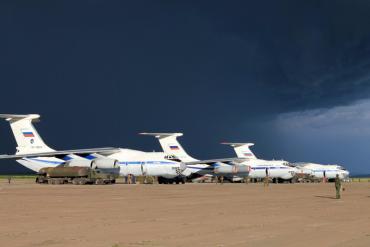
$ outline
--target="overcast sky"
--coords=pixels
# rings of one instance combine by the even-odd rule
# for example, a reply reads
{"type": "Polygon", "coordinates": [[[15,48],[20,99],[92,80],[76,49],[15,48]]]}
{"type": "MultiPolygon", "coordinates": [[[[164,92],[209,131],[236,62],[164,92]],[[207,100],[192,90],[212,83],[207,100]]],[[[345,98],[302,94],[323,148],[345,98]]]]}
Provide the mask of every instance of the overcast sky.
{"type": "MultiPolygon", "coordinates": [[[[190,154],[199,158],[232,157],[232,149],[218,144],[222,141],[255,142],[254,151],[259,158],[282,158],[293,162],[304,161],[323,163],[337,163],[345,166],[353,173],[370,173],[370,2],[363,0],[309,1],[283,0],[266,1],[25,1],[1,1],[0,6],[0,80],[1,84],[0,113],[40,113],[43,120],[36,125],[44,140],[53,148],[62,149],[115,146],[149,151],[160,150],[158,143],[149,137],[136,136],[138,132],[146,131],[185,132],[181,140],[190,154]]],[[[0,153],[14,153],[16,144],[6,121],[0,124],[0,153]]],[[[25,171],[14,162],[0,162],[1,173],[25,171]]]]}

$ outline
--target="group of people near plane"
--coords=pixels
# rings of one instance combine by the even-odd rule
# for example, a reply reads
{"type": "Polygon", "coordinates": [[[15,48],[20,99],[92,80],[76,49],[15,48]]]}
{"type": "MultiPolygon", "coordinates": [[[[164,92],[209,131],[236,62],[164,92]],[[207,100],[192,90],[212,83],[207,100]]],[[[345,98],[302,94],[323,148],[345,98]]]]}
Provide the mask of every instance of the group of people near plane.
{"type": "Polygon", "coordinates": [[[20,115],[10,114],[0,114],[0,118],[4,118],[9,122],[17,143],[16,155],[0,155],[0,159],[14,159],[22,165],[36,172],[45,167],[68,166],[89,166],[104,169],[118,168],[120,175],[125,176],[157,176],[159,183],[178,182],[183,182],[188,178],[194,178],[205,175],[220,176],[231,179],[240,178],[260,179],[267,176],[276,181],[291,181],[297,173],[304,173],[333,180],[337,175],[342,179],[346,179],[350,173],[343,167],[335,165],[324,165],[308,163],[299,163],[293,164],[283,160],[268,160],[258,159],[250,149],[253,143],[222,143],[232,146],[238,157],[232,158],[201,160],[196,159],[187,154],[177,139],[183,133],[142,133],[140,134],[157,137],[164,152],[145,152],[131,149],[115,148],[99,148],[57,151],[46,145],[34,127],[32,122],[39,121],[40,115],[36,114],[20,115]]]}

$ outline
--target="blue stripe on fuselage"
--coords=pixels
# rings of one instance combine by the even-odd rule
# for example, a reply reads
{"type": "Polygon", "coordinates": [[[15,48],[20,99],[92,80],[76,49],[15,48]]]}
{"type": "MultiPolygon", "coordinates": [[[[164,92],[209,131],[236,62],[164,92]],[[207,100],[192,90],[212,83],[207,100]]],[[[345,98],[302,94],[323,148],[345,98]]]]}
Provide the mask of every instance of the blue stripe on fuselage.
{"type": "MultiPolygon", "coordinates": [[[[176,164],[175,162],[159,161],[142,161],[144,162],[136,161],[122,161],[124,162],[119,162],[119,164],[126,165],[133,165],[150,164],[154,165],[159,164],[164,165],[169,165],[176,164]]],[[[54,161],[46,160],[35,158],[24,158],[25,160],[29,159],[27,160],[33,161],[46,163],[53,164],[61,164],[65,162],[63,161],[54,161]]]]}
{"type": "Polygon", "coordinates": [[[139,161],[121,161],[123,162],[119,162],[119,164],[124,165],[133,165],[150,164],[154,165],[158,164],[165,165],[169,165],[178,164],[174,162],[160,161],[141,161],[143,162],[139,161]]]}
{"type": "Polygon", "coordinates": [[[251,167],[252,170],[256,170],[267,169],[289,169],[289,167],[251,167]]]}

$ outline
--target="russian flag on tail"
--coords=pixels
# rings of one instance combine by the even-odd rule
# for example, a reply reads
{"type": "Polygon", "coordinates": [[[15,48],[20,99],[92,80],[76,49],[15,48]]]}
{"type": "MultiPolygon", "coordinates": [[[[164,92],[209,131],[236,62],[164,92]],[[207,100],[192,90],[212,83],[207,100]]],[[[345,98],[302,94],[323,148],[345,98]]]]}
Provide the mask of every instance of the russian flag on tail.
{"type": "Polygon", "coordinates": [[[34,136],[33,132],[27,131],[26,132],[22,132],[25,138],[26,137],[34,137],[34,136]]]}
{"type": "Polygon", "coordinates": [[[179,147],[175,145],[171,145],[169,146],[171,150],[179,150],[179,147]]]}

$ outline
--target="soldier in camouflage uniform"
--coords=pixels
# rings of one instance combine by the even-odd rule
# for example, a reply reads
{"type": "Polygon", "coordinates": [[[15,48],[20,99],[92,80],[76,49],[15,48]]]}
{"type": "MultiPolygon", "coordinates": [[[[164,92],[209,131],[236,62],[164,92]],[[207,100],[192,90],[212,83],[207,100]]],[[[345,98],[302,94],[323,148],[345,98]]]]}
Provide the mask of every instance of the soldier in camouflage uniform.
{"type": "Polygon", "coordinates": [[[224,176],[221,175],[220,178],[220,184],[223,184],[224,182],[224,176]]]}
{"type": "Polygon", "coordinates": [[[338,174],[337,173],[335,180],[336,195],[336,199],[340,199],[341,198],[341,194],[342,186],[341,181],[338,174]]]}
{"type": "Polygon", "coordinates": [[[269,186],[269,172],[267,167],[265,170],[264,186],[265,187],[269,186]]]}

